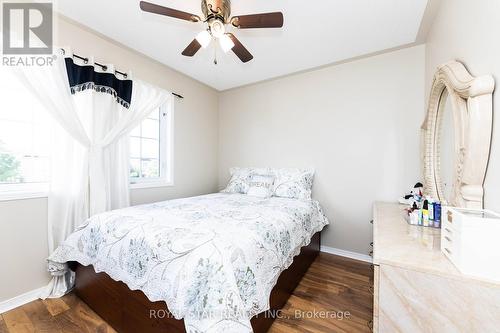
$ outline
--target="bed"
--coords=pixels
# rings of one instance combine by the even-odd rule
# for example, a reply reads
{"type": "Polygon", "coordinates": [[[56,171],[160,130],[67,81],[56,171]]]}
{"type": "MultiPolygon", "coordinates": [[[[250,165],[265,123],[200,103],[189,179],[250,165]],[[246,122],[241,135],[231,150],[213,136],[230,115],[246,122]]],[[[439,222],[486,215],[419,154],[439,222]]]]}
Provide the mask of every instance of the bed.
{"type": "Polygon", "coordinates": [[[317,201],[277,198],[262,199],[242,194],[218,193],[132,207],[108,212],[92,217],[65,241],[49,258],[49,263],[63,270],[71,269],[76,272],[76,293],[119,332],[266,332],[277,312],[264,312],[270,309],[275,311],[281,308],[319,251],[320,232],[328,222],[317,201]]]}

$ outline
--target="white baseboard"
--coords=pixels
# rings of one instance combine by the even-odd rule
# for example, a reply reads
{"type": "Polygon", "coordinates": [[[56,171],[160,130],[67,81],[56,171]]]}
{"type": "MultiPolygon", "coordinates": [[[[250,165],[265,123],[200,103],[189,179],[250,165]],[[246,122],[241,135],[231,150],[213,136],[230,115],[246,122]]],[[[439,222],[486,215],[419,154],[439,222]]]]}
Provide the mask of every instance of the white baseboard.
{"type": "Polygon", "coordinates": [[[38,299],[45,287],[42,287],[28,292],[7,300],[3,301],[0,302],[0,314],[8,311],[38,299]]]}
{"type": "Polygon", "coordinates": [[[371,256],[367,255],[340,249],[326,246],[321,246],[320,251],[323,252],[336,255],[345,257],[353,259],[367,262],[372,263],[373,261],[371,256]]]}

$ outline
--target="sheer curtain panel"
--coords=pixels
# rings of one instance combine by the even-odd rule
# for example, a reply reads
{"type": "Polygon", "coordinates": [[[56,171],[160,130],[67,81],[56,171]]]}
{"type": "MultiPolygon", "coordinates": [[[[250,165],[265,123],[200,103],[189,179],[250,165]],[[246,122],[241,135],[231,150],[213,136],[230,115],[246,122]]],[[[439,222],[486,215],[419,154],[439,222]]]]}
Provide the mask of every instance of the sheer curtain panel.
{"type": "MultiPolygon", "coordinates": [[[[53,134],[52,164],[48,206],[48,238],[50,254],[54,251],[64,239],[91,216],[104,211],[125,207],[130,204],[129,193],[129,160],[128,133],[153,111],[162,105],[173,103],[173,96],[168,92],[140,80],[115,74],[114,66],[107,64],[105,69],[95,65],[92,59],[82,62],[75,62],[69,49],[65,49],[64,54],[59,54],[52,67],[23,67],[18,70],[19,77],[30,91],[34,93],[54,118],[58,125],[53,134]]],[[[65,267],[65,274],[59,275],[61,271],[60,267],[48,267],[54,276],[41,298],[62,296],[70,290],[74,283],[74,274],[65,267]]]]}

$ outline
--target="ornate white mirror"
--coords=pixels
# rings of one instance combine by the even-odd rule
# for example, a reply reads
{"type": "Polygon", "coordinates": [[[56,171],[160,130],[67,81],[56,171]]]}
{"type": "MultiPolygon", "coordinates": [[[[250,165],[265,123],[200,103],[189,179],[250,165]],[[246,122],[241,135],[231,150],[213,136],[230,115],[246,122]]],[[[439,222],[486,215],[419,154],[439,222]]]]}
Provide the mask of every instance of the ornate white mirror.
{"type": "MultiPolygon", "coordinates": [[[[439,172],[436,176],[440,176],[442,187],[442,194],[445,199],[441,198],[441,201],[451,202],[454,195],[453,191],[457,189],[454,185],[454,176],[457,172],[457,157],[460,147],[458,138],[455,138],[455,128],[454,119],[457,118],[453,113],[454,108],[452,104],[452,101],[446,89],[441,93],[441,106],[438,112],[437,124],[436,124],[439,135],[439,142],[436,142],[436,149],[438,154],[439,160],[436,161],[439,166],[439,172]]],[[[438,189],[438,195],[440,194],[438,189]]]]}
{"type": "Polygon", "coordinates": [[[424,189],[426,194],[441,201],[445,204],[458,207],[477,208],[483,208],[483,200],[484,192],[483,185],[487,167],[490,149],[492,128],[492,95],[494,88],[494,80],[492,76],[472,77],[463,64],[455,61],[439,66],[433,80],[426,119],[422,127],[424,138],[424,189]]]}

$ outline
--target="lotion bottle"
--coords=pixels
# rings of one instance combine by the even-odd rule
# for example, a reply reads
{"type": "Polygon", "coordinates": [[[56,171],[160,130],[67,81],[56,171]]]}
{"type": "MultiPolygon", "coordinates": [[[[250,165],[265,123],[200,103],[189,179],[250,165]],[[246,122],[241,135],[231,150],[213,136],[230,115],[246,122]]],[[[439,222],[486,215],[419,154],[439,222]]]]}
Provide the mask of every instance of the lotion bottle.
{"type": "Polygon", "coordinates": [[[434,221],[434,201],[432,199],[428,198],[428,200],[429,224],[430,226],[434,226],[433,225],[432,221],[434,221]]]}
{"type": "Polygon", "coordinates": [[[441,228],[441,205],[439,201],[434,203],[434,227],[437,228],[441,228]]]}
{"type": "Polygon", "coordinates": [[[429,225],[429,212],[428,208],[429,204],[428,203],[428,199],[424,200],[422,208],[422,214],[423,226],[428,227],[429,225]]]}

